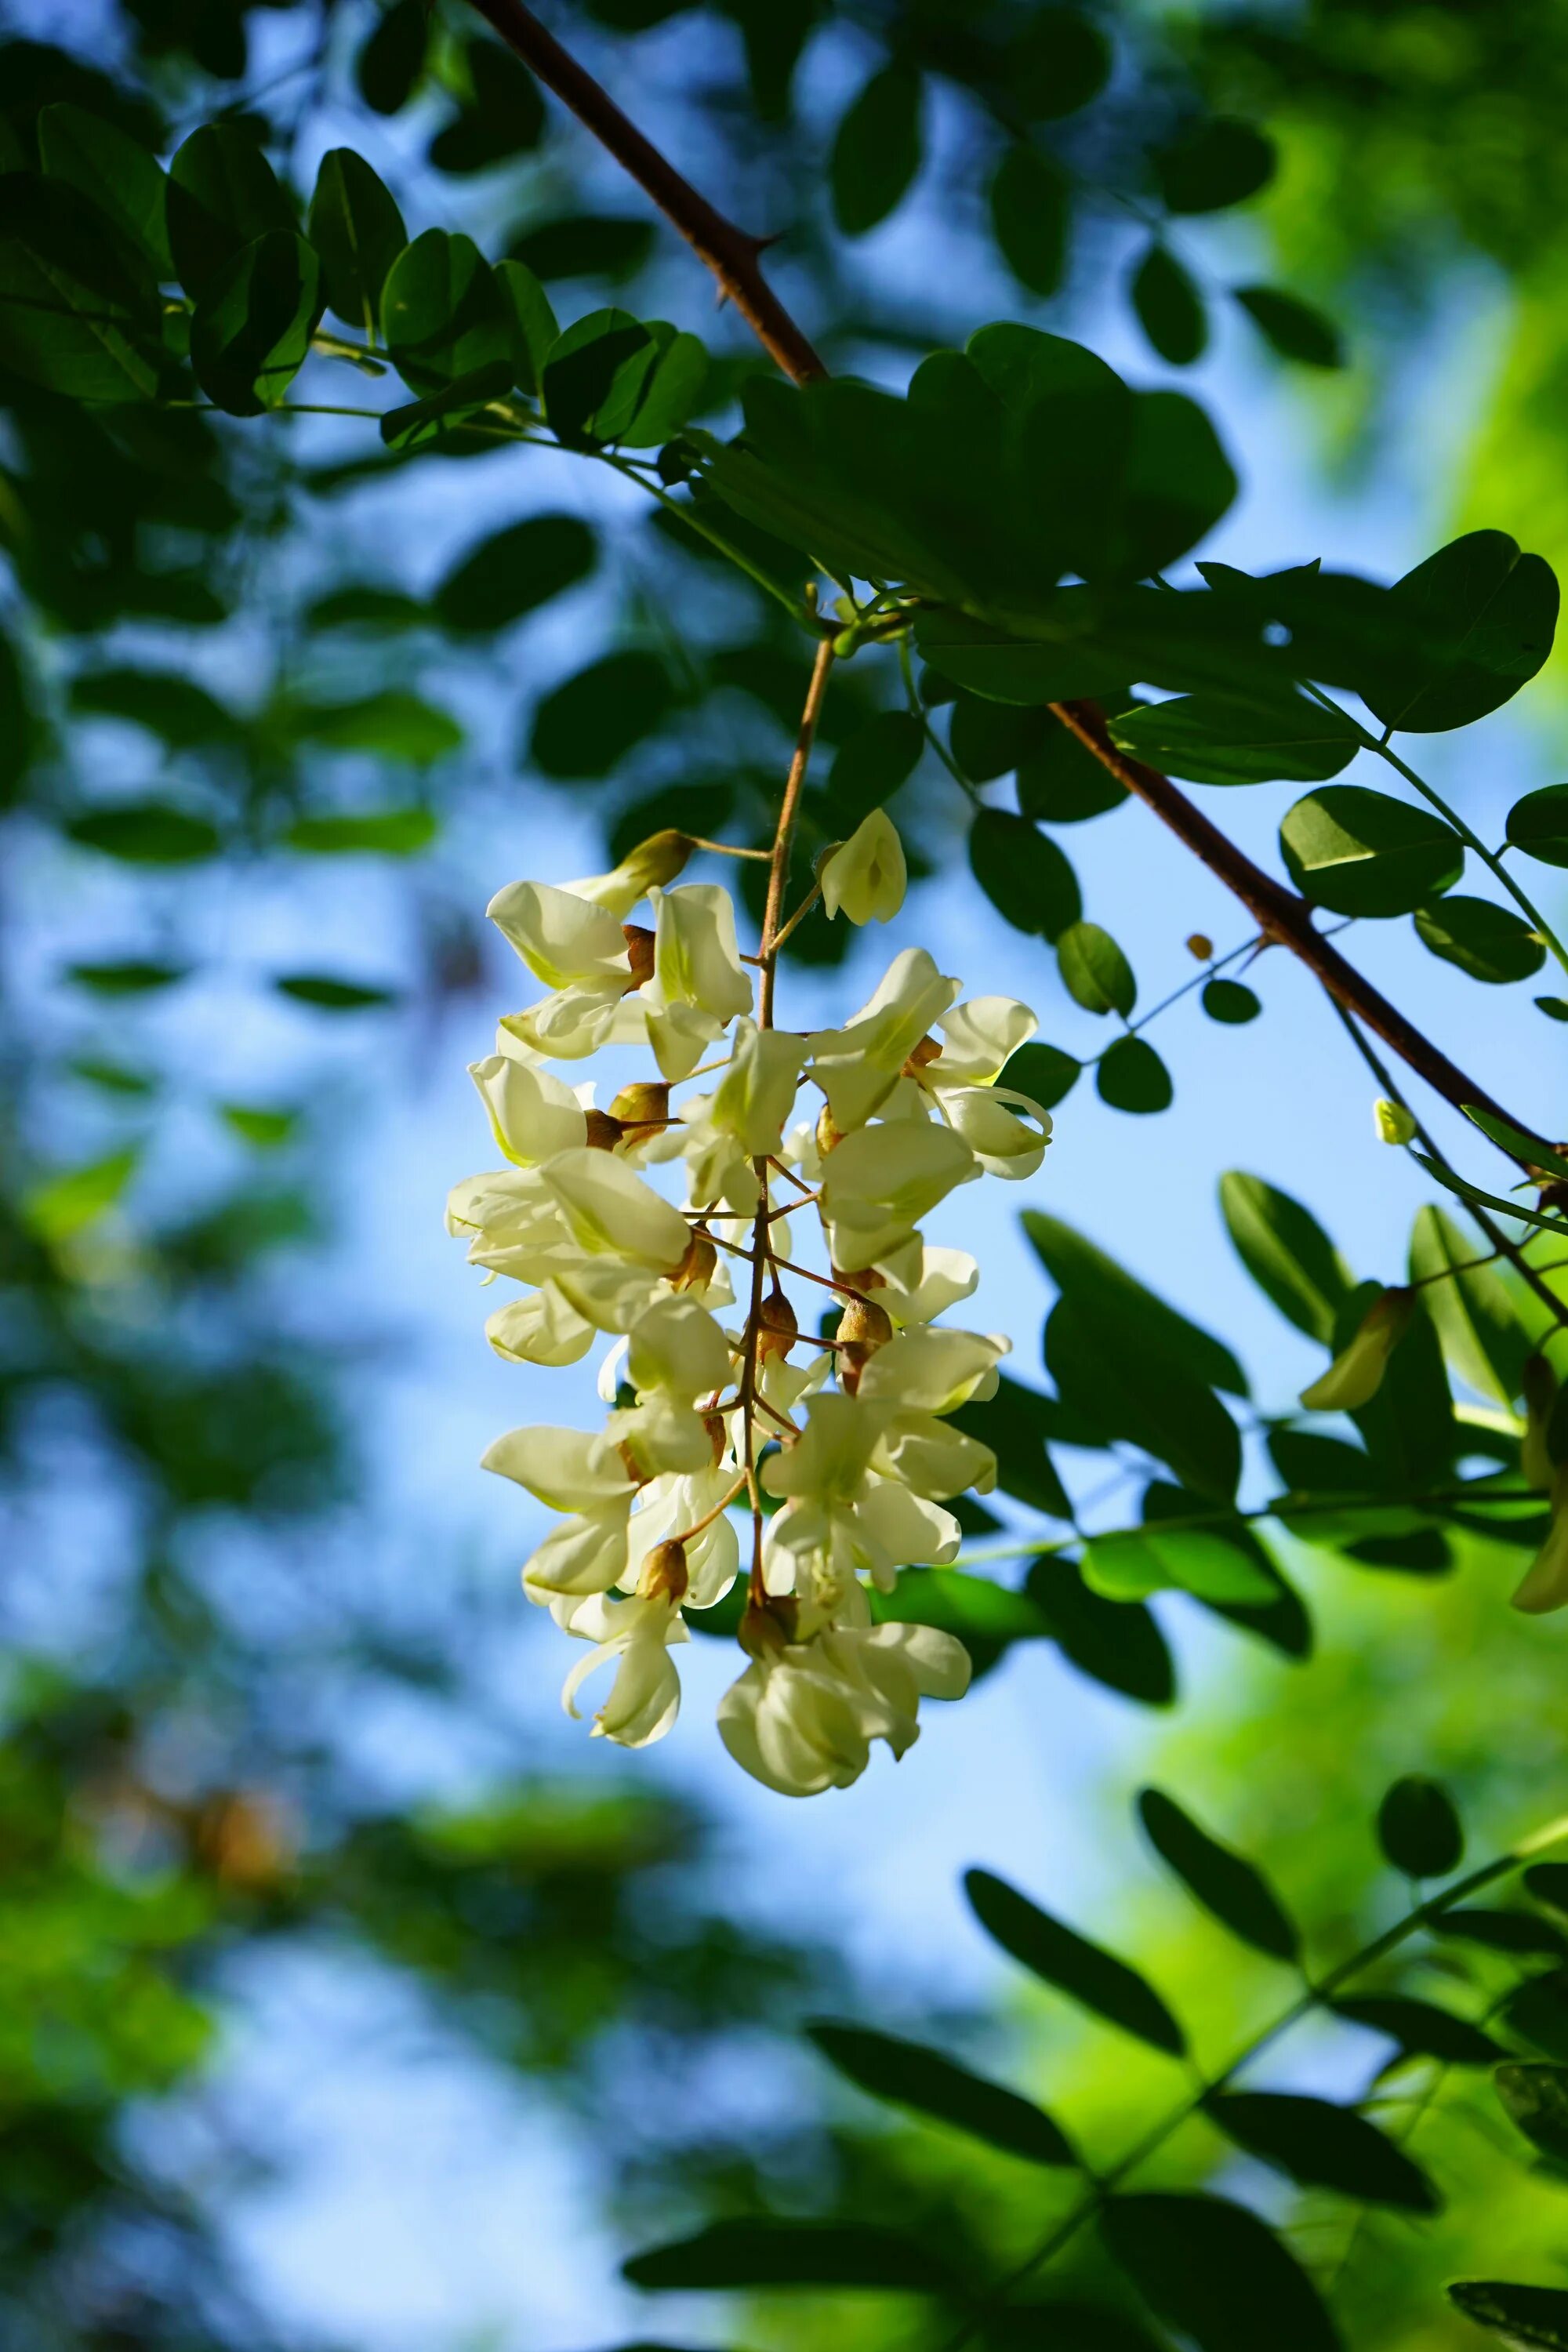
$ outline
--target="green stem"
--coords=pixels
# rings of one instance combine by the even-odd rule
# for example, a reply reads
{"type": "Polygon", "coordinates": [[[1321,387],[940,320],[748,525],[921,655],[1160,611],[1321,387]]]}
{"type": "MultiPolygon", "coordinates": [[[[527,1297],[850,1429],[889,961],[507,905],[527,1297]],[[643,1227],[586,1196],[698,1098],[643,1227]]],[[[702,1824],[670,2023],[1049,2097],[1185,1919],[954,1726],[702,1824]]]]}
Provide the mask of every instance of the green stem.
{"type": "Polygon", "coordinates": [[[591,452],[626,478],[637,484],[695,534],[704,539],[774,601],[780,603],[796,623],[816,632],[816,616],[719,534],[705,524],[693,506],[675,500],[659,484],[649,478],[638,463],[606,450],[591,452]]]}
{"type": "Polygon", "coordinates": [[[1568,950],[1496,853],[1468,825],[1459,814],[1385,742],[1368,737],[1365,741],[1389,764],[1393,766],[1456,830],[1466,844],[1483,862],[1511,898],[1564,971],[1568,972],[1568,950]]]}
{"type": "Polygon", "coordinates": [[[1334,1997],[1345,1985],[1436,1917],[1568,1837],[1568,1815],[1560,1817],[1416,1907],[1304,1990],[1215,2074],[1202,2081],[1195,2090],[1092,2183],[1087,2192],[1019,2264],[1003,2276],[942,2347],[942,2352],[962,2352],[990,2314],[1007,2302],[1018,2286],[1065,2247],[1097,2213],[1111,2193],[1201,2109],[1205,2103],[1289,2031],[1334,1997]]]}
{"type": "Polygon", "coordinates": [[[910,713],[921,726],[927,744],[935,751],[942,766],[976,807],[984,805],[978,789],[963,774],[934,730],[920,698],[914,676],[909,636],[907,631],[897,639],[900,668],[910,713]]]}

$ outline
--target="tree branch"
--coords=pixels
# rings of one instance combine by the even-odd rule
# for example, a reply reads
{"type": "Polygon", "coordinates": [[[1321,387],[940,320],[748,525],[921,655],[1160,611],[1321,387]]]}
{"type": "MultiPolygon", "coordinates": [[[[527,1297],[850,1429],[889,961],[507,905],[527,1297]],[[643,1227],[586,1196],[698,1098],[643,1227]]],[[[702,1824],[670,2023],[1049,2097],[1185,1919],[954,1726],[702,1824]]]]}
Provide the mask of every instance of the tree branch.
{"type": "Polygon", "coordinates": [[[509,47],[556,93],[637,183],[699,255],[779,368],[799,383],[825,377],[828,372],[806,337],[764,280],[758,259],[769,240],[750,236],[726,218],[681,176],[598,84],[519,0],[471,0],[509,47]]]}
{"type": "MultiPolygon", "coordinates": [[[[650,197],[706,264],[780,369],[801,385],[826,377],[827,370],[809,341],[762,276],[758,257],[765,243],[739,229],[687,182],[520,0],[470,0],[503,39],[570,108],[650,197]]],[[[1100,762],[1149,807],[1247,906],[1265,933],[1305,962],[1337,1002],[1355,1014],[1454,1107],[1475,1104],[1527,1135],[1532,1132],[1438,1051],[1314,929],[1310,905],[1255,866],[1167,777],[1116,750],[1092,702],[1051,704],[1054,714],[1100,762]]]]}

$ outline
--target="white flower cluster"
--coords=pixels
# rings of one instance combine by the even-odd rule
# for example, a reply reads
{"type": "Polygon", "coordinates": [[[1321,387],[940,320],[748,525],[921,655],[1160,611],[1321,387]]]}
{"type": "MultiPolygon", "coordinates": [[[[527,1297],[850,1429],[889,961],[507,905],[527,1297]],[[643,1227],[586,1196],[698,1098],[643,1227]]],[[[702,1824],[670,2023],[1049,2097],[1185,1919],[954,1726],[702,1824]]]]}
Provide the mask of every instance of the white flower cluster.
{"type": "MultiPolygon", "coordinates": [[[[948,1193],[984,1172],[1023,1178],[1038,1168],[1051,1124],[1040,1107],[994,1082],[1036,1017],[1010,998],[970,1000],[921,948],[899,952],[868,1002],[842,1027],[802,1034],[768,1026],[769,990],[756,1007],[727,891],[704,883],[670,887],[695,845],[670,832],[646,842],[615,872],[560,887],[526,880],[501,889],[487,911],[549,993],[500,1023],[495,1054],[471,1067],[506,1168],[468,1179],[451,1192],[447,1222],[476,1265],[520,1287],[488,1320],[490,1344],[509,1360],[563,1367],[608,1339],[598,1387],[610,1411],[598,1432],[531,1426],[501,1436],[483,1459],[560,1516],[523,1570],[526,1592],[591,1648],[566,1680],[564,1705],[601,1663],[617,1667],[593,1730],[631,1747],[667,1732],[680,1703],[671,1646],[688,1639],[684,1614],[719,1603],[741,1572],[735,1507],[752,1518],[752,1561],[740,1640],[751,1662],[719,1707],[721,1735],[734,1758],[772,1789],[801,1796],[854,1781],[879,1738],[899,1756],[916,1738],[919,1698],[961,1696],[971,1669],[960,1642],[934,1627],[874,1619],[868,1587],[889,1591],[900,1566],[952,1560],[961,1531],[945,1502],[994,1483],[994,1456],[944,1416],[993,1391],[1006,1340],[935,1326],[935,1318],[976,1287],[973,1259],[925,1243],[918,1224],[948,1193]],[[556,1071],[604,1047],[650,1049],[657,1074],[621,1087],[604,1109],[556,1071]],[[840,1310],[832,1338],[805,1339],[788,1289],[797,1277],[840,1310]],[[821,1225],[820,1272],[798,1262],[790,1223],[808,1213],[821,1225]],[[679,1168],[686,1198],[679,1208],[642,1171],[679,1168]],[[802,1085],[816,1090],[808,1116],[794,1118],[802,1085]],[[672,1102],[672,1089],[710,1077],[711,1087],[672,1102]],[[646,896],[652,927],[627,919],[646,896]]],[[[832,911],[886,921],[902,901],[904,866],[896,831],[880,811],[825,863],[818,881],[832,911]]]]}

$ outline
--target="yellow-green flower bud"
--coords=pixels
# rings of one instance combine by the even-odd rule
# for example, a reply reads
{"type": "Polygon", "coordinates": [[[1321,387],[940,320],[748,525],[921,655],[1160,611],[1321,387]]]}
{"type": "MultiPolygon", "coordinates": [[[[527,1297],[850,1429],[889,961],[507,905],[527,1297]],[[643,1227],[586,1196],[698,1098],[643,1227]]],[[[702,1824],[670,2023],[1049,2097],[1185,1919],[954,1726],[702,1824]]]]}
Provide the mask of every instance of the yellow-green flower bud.
{"type": "Polygon", "coordinates": [[[1526,1426],[1521,1444],[1521,1471],[1527,1483],[1541,1492],[1550,1491],[1553,1483],[1554,1467],[1548,1448],[1547,1436],[1559,1391],[1558,1379],[1544,1357],[1536,1353],[1524,1365],[1521,1386],[1526,1408],[1526,1426]]]}
{"type": "Polygon", "coordinates": [[[1403,1105],[1380,1097],[1373,1104],[1373,1116],[1376,1133],[1381,1141],[1390,1146],[1402,1147],[1410,1143],[1416,1135],[1416,1122],[1412,1113],[1403,1105]]]}
{"type": "Polygon", "coordinates": [[[1371,1307],[1347,1346],[1337,1354],[1328,1370],[1300,1396],[1301,1405],[1312,1411],[1352,1411],[1369,1402],[1381,1386],[1392,1351],[1407,1328],[1415,1306],[1415,1290],[1400,1286],[1385,1289],[1371,1307]]]}
{"type": "Polygon", "coordinates": [[[1546,1539],[1512,1598],[1512,1607],[1524,1613],[1544,1614],[1568,1604],[1568,1465],[1558,1466],[1552,1484],[1552,1513],[1546,1539]]]}

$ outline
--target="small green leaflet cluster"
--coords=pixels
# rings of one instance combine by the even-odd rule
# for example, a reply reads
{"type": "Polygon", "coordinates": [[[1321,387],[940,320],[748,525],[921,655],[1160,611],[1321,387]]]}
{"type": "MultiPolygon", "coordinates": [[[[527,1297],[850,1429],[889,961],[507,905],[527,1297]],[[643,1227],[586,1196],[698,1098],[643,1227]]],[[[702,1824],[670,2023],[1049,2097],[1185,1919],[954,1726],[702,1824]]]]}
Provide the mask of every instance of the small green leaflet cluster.
{"type": "MultiPolygon", "coordinates": [[[[1416,1907],[1360,1950],[1334,1962],[1310,1961],[1301,1930],[1260,1868],[1211,1834],[1167,1793],[1145,1788],[1136,1809],[1152,1851],[1215,1927],[1297,1980],[1285,2003],[1241,2051],[1200,2066],[1183,2023],[1142,1971],[986,1870],[969,1871],[964,1887],[977,1923],[1012,1960],[1090,2016],[1186,2069],[1187,2095],[1111,2158],[1087,2164],[1061,2120],[1035,2102],[924,2042],[837,2021],[809,2029],[816,2048],[858,2092],[1016,2161],[1080,2179],[1029,2254],[992,2284],[973,2274],[973,2247],[841,2214],[715,2221],[696,2234],[634,2256],[624,2267],[631,2283],[654,2291],[891,2290],[932,2299],[953,2344],[1082,2343],[1148,2351],[1165,2339],[1127,2314],[1053,2293],[1049,2270],[1090,2229],[1154,2326],[1206,2352],[1252,2352],[1265,2341],[1287,2352],[1336,2352],[1342,2342],[1330,2295],[1281,2230],[1228,2194],[1139,2186],[1138,2173],[1180,2136],[1208,2126],[1220,2162],[1228,2147],[1306,2192],[1420,2221],[1442,2210],[1442,2186],[1405,2143],[1364,2110],[1387,2082],[1412,2081],[1416,2119],[1441,2095],[1464,2097],[1467,2076],[1489,2068],[1522,2161],[1568,2162],[1568,1865],[1542,1862],[1522,1869],[1526,1902],[1489,1907],[1467,1898],[1517,1874],[1529,1855],[1568,1834],[1564,1823],[1440,1889],[1461,1862],[1464,1833],[1446,1790],[1413,1777],[1388,1790],[1375,1823],[1384,1860],[1415,1884],[1416,1907]],[[1384,2056],[1360,2102],[1258,2085],[1264,2052],[1305,2021],[1351,2027],[1383,2043],[1384,2056]],[[1408,1988],[1436,1967],[1487,2004],[1479,2021],[1408,1988]]],[[[1517,2343],[1568,2347],[1568,2293],[1547,2288],[1468,2281],[1447,2290],[1459,2310],[1517,2343]]]]}

